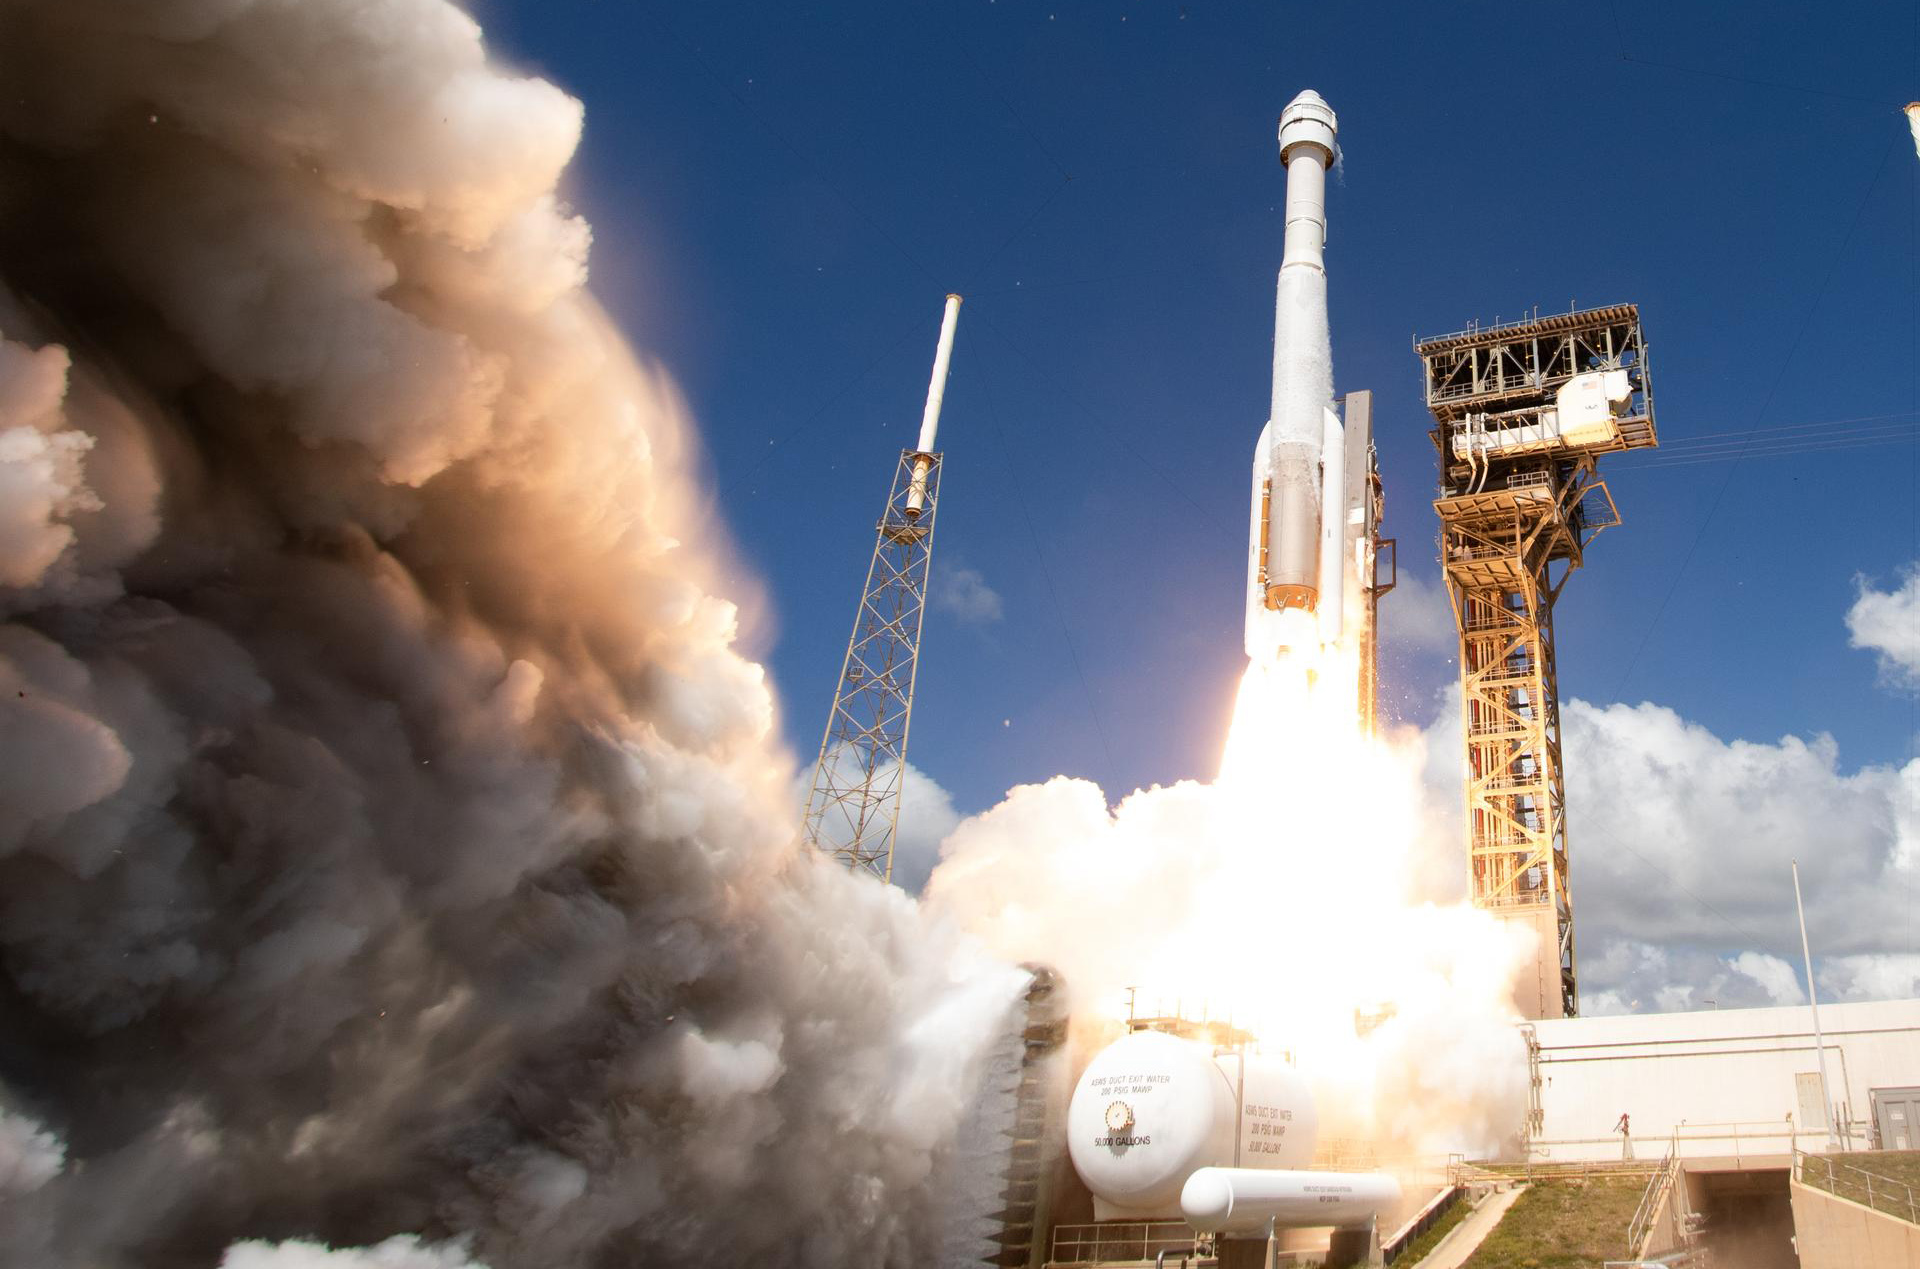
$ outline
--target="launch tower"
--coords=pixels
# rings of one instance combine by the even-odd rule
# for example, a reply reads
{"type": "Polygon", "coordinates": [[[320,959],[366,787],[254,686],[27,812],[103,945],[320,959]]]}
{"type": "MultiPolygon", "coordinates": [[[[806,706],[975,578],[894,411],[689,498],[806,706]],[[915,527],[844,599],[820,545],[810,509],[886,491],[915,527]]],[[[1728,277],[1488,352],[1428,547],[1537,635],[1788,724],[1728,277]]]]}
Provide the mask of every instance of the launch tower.
{"type": "Polygon", "coordinates": [[[876,543],[823,739],[804,818],[806,840],[848,866],[890,880],[922,626],[926,603],[942,455],[934,449],[961,297],[948,295],[917,446],[901,451],[892,488],[877,529],[876,543]]]}
{"type": "Polygon", "coordinates": [[[1575,1016],[1578,1004],[1553,627],[1553,604],[1596,533],[1621,521],[1596,465],[1599,455],[1657,444],[1645,343],[1636,305],[1622,305],[1482,327],[1416,342],[1440,465],[1441,563],[1459,634],[1466,774],[1465,797],[1471,897],[1475,905],[1535,927],[1541,949],[1534,970],[1516,986],[1516,1004],[1531,1019],[1575,1016]]]}

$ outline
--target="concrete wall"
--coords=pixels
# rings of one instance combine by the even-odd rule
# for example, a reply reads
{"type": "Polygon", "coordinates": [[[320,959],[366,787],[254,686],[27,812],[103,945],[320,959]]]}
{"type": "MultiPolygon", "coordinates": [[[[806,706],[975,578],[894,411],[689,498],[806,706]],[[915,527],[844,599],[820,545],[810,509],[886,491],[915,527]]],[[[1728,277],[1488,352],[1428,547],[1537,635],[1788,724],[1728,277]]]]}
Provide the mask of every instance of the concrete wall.
{"type": "Polygon", "coordinates": [[[1794,1182],[1790,1188],[1800,1269],[1909,1269],[1920,1264],[1920,1227],[1816,1189],[1794,1182]]]}
{"type": "MultiPolygon", "coordinates": [[[[1678,1132],[1683,1157],[1788,1158],[1794,1145],[1811,1150],[1825,1149],[1825,1125],[1801,1122],[1795,1075],[1817,1069],[1810,1014],[1804,1006],[1550,1020],[1533,1023],[1541,1118],[1530,1145],[1535,1160],[1619,1160],[1622,1142],[1613,1127],[1622,1113],[1629,1113],[1636,1157],[1658,1159],[1678,1132]]],[[[1821,1009],[1831,1098],[1864,1129],[1869,1114],[1869,1088],[1920,1084],[1920,999],[1825,1006],[1821,1009]]],[[[1861,1136],[1853,1147],[1867,1148],[1861,1136]]]]}

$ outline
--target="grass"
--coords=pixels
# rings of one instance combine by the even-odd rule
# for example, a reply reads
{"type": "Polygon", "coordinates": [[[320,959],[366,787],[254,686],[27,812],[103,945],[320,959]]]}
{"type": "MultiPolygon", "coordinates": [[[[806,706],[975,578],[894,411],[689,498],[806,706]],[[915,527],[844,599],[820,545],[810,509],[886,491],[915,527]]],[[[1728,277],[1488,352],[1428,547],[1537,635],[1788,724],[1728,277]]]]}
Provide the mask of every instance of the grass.
{"type": "Polygon", "coordinates": [[[1429,1254],[1440,1241],[1444,1238],[1474,1210],[1474,1205],[1463,1196],[1454,1202],[1435,1224],[1406,1246],[1394,1263],[1404,1269],[1411,1269],[1429,1254]]]}
{"type": "Polygon", "coordinates": [[[1910,1221],[1915,1220],[1916,1204],[1920,1204],[1920,1151],[1879,1151],[1810,1156],[1801,1171],[1801,1180],[1805,1184],[1910,1221]]]}
{"type": "Polygon", "coordinates": [[[1646,1189],[1646,1178],[1596,1176],[1590,1179],[1535,1181],[1518,1199],[1465,1265],[1465,1269],[1597,1269],[1605,1260],[1624,1258],[1627,1229],[1646,1189]]]}

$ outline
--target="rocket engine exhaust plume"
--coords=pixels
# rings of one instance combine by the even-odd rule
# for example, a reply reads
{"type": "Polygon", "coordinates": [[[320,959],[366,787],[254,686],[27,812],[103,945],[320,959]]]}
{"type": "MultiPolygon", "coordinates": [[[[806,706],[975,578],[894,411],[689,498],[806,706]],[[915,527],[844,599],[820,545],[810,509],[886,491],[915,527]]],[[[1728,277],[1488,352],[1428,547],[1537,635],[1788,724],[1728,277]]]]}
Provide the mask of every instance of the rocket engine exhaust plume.
{"type": "Polygon", "coordinates": [[[109,1266],[310,1264],[340,1245],[342,1263],[397,1265],[882,1264],[921,1254],[944,1155],[986,1041],[1022,979],[927,927],[908,899],[801,854],[763,671],[733,650],[737,609],[718,594],[725,558],[693,485],[683,405],[660,371],[633,362],[583,290],[589,229],[554,193],[581,129],[581,107],[553,86],[490,66],[475,21],[441,0],[0,0],[0,743],[0,1264],[109,1266]]]}

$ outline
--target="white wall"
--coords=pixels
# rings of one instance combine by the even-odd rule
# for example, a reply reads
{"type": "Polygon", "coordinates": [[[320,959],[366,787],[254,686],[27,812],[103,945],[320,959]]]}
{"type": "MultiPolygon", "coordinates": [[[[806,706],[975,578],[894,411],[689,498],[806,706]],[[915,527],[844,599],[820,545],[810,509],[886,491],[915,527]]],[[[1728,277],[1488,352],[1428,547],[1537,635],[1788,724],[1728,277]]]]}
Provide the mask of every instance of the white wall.
{"type": "MultiPolygon", "coordinates": [[[[1619,1159],[1622,1150],[1614,1125],[1623,1111],[1630,1115],[1637,1157],[1660,1157],[1677,1131],[1688,1157],[1789,1153],[1788,1116],[1794,1115],[1800,1149],[1825,1149],[1825,1126],[1801,1121],[1794,1076],[1817,1070],[1810,1014],[1805,1006],[1551,1020],[1530,1023],[1537,1041],[1542,1121],[1534,1135],[1533,1158],[1550,1160],[1619,1159]]],[[[1920,999],[1822,1006],[1831,1099],[1861,1127],[1854,1148],[1865,1148],[1870,1088],[1920,1085],[1920,999]]]]}

